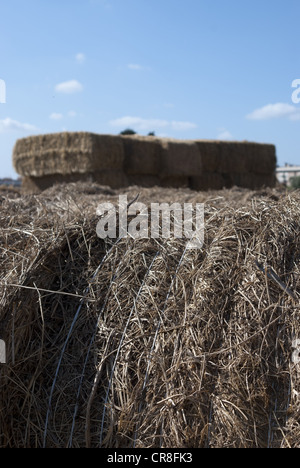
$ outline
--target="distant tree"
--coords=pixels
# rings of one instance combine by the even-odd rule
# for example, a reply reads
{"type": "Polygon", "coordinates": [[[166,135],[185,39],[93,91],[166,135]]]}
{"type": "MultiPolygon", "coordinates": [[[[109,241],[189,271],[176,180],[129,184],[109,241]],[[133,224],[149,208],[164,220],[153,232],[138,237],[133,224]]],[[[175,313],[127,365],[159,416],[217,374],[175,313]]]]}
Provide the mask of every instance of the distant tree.
{"type": "Polygon", "coordinates": [[[148,133],[148,136],[155,136],[155,132],[153,131],[152,131],[148,133]]]}
{"type": "Polygon", "coordinates": [[[129,128],[126,129],[121,132],[120,131],[120,135],[135,135],[136,133],[135,131],[129,128]]]}
{"type": "Polygon", "coordinates": [[[290,179],[290,187],[293,189],[299,189],[300,187],[300,176],[296,176],[290,179]]]}

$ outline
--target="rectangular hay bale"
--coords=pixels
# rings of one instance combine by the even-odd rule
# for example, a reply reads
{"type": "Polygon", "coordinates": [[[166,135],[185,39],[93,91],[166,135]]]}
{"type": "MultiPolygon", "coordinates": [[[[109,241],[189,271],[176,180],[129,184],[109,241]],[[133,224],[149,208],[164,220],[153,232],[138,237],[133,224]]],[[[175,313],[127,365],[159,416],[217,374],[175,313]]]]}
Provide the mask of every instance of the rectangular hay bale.
{"type": "Polygon", "coordinates": [[[90,173],[75,173],[66,175],[58,174],[52,174],[40,177],[24,176],[22,179],[22,192],[28,194],[38,193],[51,187],[54,185],[59,184],[79,182],[88,182],[92,183],[94,182],[104,186],[108,186],[114,189],[122,188],[128,186],[128,180],[126,175],[121,171],[108,171],[98,171],[90,173]]]}
{"type": "Polygon", "coordinates": [[[134,175],[129,175],[127,176],[128,180],[128,184],[131,186],[134,185],[144,187],[149,187],[160,186],[160,180],[158,176],[149,175],[143,174],[138,174],[134,175]]]}
{"type": "Polygon", "coordinates": [[[255,172],[265,174],[272,173],[276,167],[276,150],[275,145],[255,143],[244,141],[224,141],[202,140],[195,140],[201,155],[203,166],[203,172],[233,173],[242,173],[255,172]]]}
{"type": "Polygon", "coordinates": [[[103,171],[99,171],[91,173],[90,176],[92,181],[97,183],[101,185],[108,186],[114,189],[122,188],[128,186],[128,179],[126,175],[123,171],[107,170],[103,171]]]}
{"type": "Polygon", "coordinates": [[[161,166],[161,177],[185,177],[202,174],[202,161],[199,149],[195,142],[190,141],[162,140],[162,144],[163,150],[161,166]]]}
{"type": "Polygon", "coordinates": [[[161,141],[152,137],[143,137],[136,135],[132,136],[123,136],[124,154],[124,169],[127,174],[132,175],[150,175],[154,176],[159,174],[160,168],[160,163],[162,155],[162,148],[161,141]]]}
{"type": "Polygon", "coordinates": [[[85,132],[65,132],[63,133],[41,135],[18,140],[14,146],[13,155],[13,162],[16,172],[23,176],[39,177],[54,174],[59,174],[66,175],[74,173],[83,173],[108,169],[121,170],[123,166],[124,152],[122,141],[120,137],[109,135],[101,135],[85,132]]]}
{"type": "Polygon", "coordinates": [[[220,148],[218,142],[213,140],[195,140],[195,143],[199,149],[202,161],[203,171],[204,173],[209,172],[217,172],[220,164],[220,148]]]}
{"type": "Polygon", "coordinates": [[[190,177],[190,185],[189,185],[192,190],[202,191],[209,190],[222,190],[225,186],[226,188],[226,182],[224,178],[221,174],[214,172],[207,172],[200,176],[198,176],[190,177]]]}
{"type": "Polygon", "coordinates": [[[170,177],[165,177],[160,179],[160,185],[161,187],[170,188],[185,188],[189,187],[189,177],[185,176],[168,176],[170,177]]]}
{"type": "Polygon", "coordinates": [[[231,174],[232,185],[235,186],[242,187],[254,190],[263,188],[264,187],[276,187],[276,178],[275,174],[261,174],[250,172],[245,174],[239,174],[235,173],[231,174]]]}

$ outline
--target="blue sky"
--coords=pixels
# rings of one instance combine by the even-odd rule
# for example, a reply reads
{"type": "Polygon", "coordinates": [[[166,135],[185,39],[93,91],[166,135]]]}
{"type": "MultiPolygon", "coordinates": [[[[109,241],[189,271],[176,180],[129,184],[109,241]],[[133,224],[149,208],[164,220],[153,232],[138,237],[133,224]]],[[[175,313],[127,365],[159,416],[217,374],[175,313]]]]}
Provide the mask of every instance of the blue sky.
{"type": "Polygon", "coordinates": [[[117,134],[125,128],[130,127],[144,135],[153,130],[158,135],[184,139],[230,139],[274,143],[277,148],[278,163],[300,164],[300,102],[292,102],[292,93],[300,97],[300,88],[292,88],[293,81],[300,78],[299,44],[300,40],[300,0],[67,0],[0,0],[0,79],[6,84],[5,99],[0,84],[0,177],[15,176],[11,161],[12,150],[16,139],[35,134],[64,131],[87,131],[117,134]]]}

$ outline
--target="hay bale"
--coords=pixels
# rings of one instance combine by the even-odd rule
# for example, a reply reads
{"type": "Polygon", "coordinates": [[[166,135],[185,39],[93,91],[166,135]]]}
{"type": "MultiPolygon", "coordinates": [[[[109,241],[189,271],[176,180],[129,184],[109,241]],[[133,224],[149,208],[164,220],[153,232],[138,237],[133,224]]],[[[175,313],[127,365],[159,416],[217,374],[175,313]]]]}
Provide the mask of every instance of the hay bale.
{"type": "Polygon", "coordinates": [[[21,190],[23,194],[36,194],[58,184],[75,183],[81,181],[85,181],[92,182],[91,178],[86,175],[80,174],[71,174],[66,176],[59,174],[50,175],[39,177],[32,177],[26,176],[22,178],[22,183],[21,190]]]}
{"type": "Polygon", "coordinates": [[[196,144],[191,141],[179,141],[168,139],[162,139],[162,145],[163,151],[161,165],[161,178],[176,176],[185,177],[198,175],[202,175],[202,161],[200,153],[196,144]]]}
{"type": "Polygon", "coordinates": [[[162,147],[161,142],[159,139],[152,137],[144,137],[135,135],[133,136],[123,136],[124,154],[124,169],[127,175],[147,175],[157,176],[160,171],[160,166],[162,155],[162,147]]]}
{"type": "Polygon", "coordinates": [[[221,156],[220,155],[220,145],[218,141],[212,140],[195,140],[195,144],[196,144],[199,150],[201,156],[203,169],[204,173],[208,172],[210,173],[217,172],[219,168],[221,156]]]}
{"type": "MultiPolygon", "coordinates": [[[[97,191],[89,196],[73,187],[61,186],[37,196],[1,200],[0,231],[5,243],[1,251],[0,311],[1,337],[6,342],[7,364],[0,366],[0,448],[7,448],[142,448],[274,448],[299,447],[300,407],[299,365],[292,362],[293,342],[300,337],[299,312],[299,287],[300,267],[297,257],[300,247],[300,194],[269,191],[257,193],[240,189],[205,194],[173,189],[145,190],[140,193],[140,202],[205,202],[205,244],[202,250],[186,250],[185,239],[144,239],[137,241],[130,238],[103,241],[95,236],[96,206],[101,202],[114,200],[118,196],[97,191]],[[271,268],[292,292],[292,296],[266,273],[271,268]],[[258,267],[256,261],[269,266],[267,271],[258,267]]],[[[136,190],[128,192],[133,198],[136,190]]]]}
{"type": "Polygon", "coordinates": [[[221,174],[216,172],[207,172],[199,177],[191,177],[190,180],[189,185],[191,189],[200,191],[205,190],[220,190],[224,188],[230,188],[234,186],[247,188],[253,190],[259,189],[265,187],[276,187],[276,178],[275,174],[262,174],[246,172],[248,173],[236,173],[234,172],[221,174]]]}
{"type": "Polygon", "coordinates": [[[241,173],[248,173],[247,165],[249,154],[249,145],[239,142],[224,142],[219,142],[220,162],[218,172],[225,174],[231,174],[232,172],[241,173]]]}
{"type": "Polygon", "coordinates": [[[159,186],[160,184],[160,178],[157,176],[141,174],[131,175],[129,174],[127,178],[129,186],[136,185],[136,186],[145,187],[150,187],[159,186]]]}
{"type": "Polygon", "coordinates": [[[79,182],[88,182],[110,187],[114,189],[128,186],[128,180],[126,175],[121,171],[98,171],[96,172],[79,174],[75,173],[67,175],[55,174],[39,177],[22,177],[22,192],[25,194],[32,194],[41,192],[55,185],[79,182]]]}
{"type": "Polygon", "coordinates": [[[100,135],[84,132],[65,133],[49,134],[29,137],[24,139],[17,140],[13,150],[13,164],[16,172],[23,176],[36,177],[41,177],[54,174],[69,175],[75,173],[79,173],[83,174],[95,171],[108,170],[122,170],[124,157],[124,151],[121,137],[109,135],[100,135]]]}
{"type": "Polygon", "coordinates": [[[104,171],[97,171],[93,173],[89,174],[91,180],[101,185],[103,185],[111,187],[112,189],[116,189],[129,186],[128,185],[128,178],[124,172],[120,170],[118,171],[111,170],[108,170],[104,171]]]}
{"type": "Polygon", "coordinates": [[[237,185],[236,186],[248,188],[254,190],[259,189],[263,187],[276,187],[276,178],[275,174],[252,173],[248,172],[250,173],[242,174],[232,173],[230,176],[231,182],[231,186],[237,185]]]}
{"type": "Polygon", "coordinates": [[[164,177],[160,178],[160,183],[158,184],[162,187],[179,188],[185,188],[189,187],[189,177],[185,176],[170,176],[168,177],[164,177]]]}
{"type": "Polygon", "coordinates": [[[201,176],[195,177],[191,177],[189,181],[189,185],[192,190],[202,191],[207,190],[220,190],[226,187],[226,181],[222,174],[217,173],[213,172],[206,172],[201,176]]]}
{"type": "Polygon", "coordinates": [[[211,188],[217,189],[237,185],[253,188],[265,185],[273,186],[276,163],[275,147],[271,145],[245,142],[229,142],[202,140],[183,141],[166,138],[155,138],[151,137],[99,135],[85,132],[63,133],[43,135],[17,140],[13,153],[13,162],[16,171],[25,177],[24,188],[29,190],[41,187],[46,188],[55,183],[91,179],[114,188],[124,187],[129,184],[136,184],[140,182],[142,186],[149,187],[159,184],[165,187],[182,187],[190,184],[194,189],[205,190],[211,188]],[[255,180],[249,173],[259,175],[255,180]],[[244,174],[242,178],[232,174],[244,174]],[[189,183],[188,177],[192,178],[189,183]]]}
{"type": "Polygon", "coordinates": [[[247,165],[248,170],[253,173],[271,175],[275,174],[276,170],[276,165],[277,161],[276,154],[276,149],[274,145],[267,144],[261,145],[253,143],[253,150],[248,158],[247,165]]]}
{"type": "Polygon", "coordinates": [[[275,172],[276,166],[276,149],[274,145],[248,142],[217,141],[203,140],[196,140],[195,142],[199,149],[202,159],[204,172],[215,172],[231,174],[232,172],[245,174],[249,172],[254,172],[262,174],[270,174],[275,172]]]}

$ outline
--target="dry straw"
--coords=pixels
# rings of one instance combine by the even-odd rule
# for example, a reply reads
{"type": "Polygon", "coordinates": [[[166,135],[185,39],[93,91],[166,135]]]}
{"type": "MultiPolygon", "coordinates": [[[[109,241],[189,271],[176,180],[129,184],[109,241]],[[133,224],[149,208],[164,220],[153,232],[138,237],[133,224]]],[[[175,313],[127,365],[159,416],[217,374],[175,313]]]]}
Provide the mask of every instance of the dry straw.
{"type": "Polygon", "coordinates": [[[130,201],[140,191],[140,202],[205,202],[205,243],[202,250],[186,250],[185,239],[138,240],[124,239],[103,241],[96,236],[96,206],[103,201],[118,201],[118,191],[95,185],[78,183],[54,187],[37,196],[16,197],[16,193],[3,193],[0,200],[1,270],[0,338],[6,341],[7,364],[0,367],[0,447],[113,447],[181,447],[185,448],[200,447],[299,447],[299,365],[291,363],[292,345],[299,336],[299,264],[300,252],[299,229],[299,192],[287,194],[276,189],[256,192],[239,189],[202,193],[187,190],[129,188],[125,191],[130,201]]]}
{"type": "Polygon", "coordinates": [[[83,174],[95,171],[121,170],[123,166],[124,154],[122,142],[121,138],[113,135],[102,135],[86,132],[62,132],[62,133],[39,135],[17,140],[13,152],[13,163],[16,171],[23,176],[38,177],[58,175],[62,175],[83,174]]]}
{"type": "Polygon", "coordinates": [[[135,183],[145,187],[158,185],[164,187],[188,187],[198,190],[203,190],[228,188],[236,185],[252,189],[275,186],[276,150],[275,145],[246,142],[211,141],[207,140],[188,141],[137,135],[131,136],[103,135],[84,132],[65,132],[54,134],[40,135],[21,139],[16,142],[13,153],[13,161],[16,171],[23,176],[23,189],[25,193],[35,193],[50,187],[57,183],[67,183],[79,181],[90,181],[120,189],[135,183]]]}

